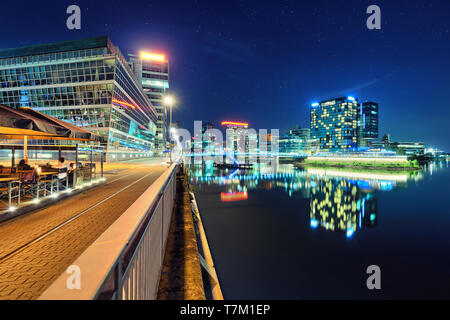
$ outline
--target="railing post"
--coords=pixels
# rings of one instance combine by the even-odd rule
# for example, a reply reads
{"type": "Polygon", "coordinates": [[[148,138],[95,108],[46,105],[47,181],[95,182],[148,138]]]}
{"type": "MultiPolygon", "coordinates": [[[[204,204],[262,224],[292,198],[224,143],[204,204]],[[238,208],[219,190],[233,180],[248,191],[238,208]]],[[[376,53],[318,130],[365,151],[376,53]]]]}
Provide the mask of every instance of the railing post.
{"type": "Polygon", "coordinates": [[[164,221],[165,203],[165,191],[164,189],[161,198],[161,207],[162,205],[161,213],[162,217],[161,218],[161,240],[160,244],[161,254],[161,266],[162,266],[164,259],[163,245],[164,243],[164,221]]]}
{"type": "Polygon", "coordinates": [[[122,276],[122,260],[120,259],[117,265],[116,285],[116,299],[118,300],[122,300],[123,277],[122,276]]]}
{"type": "Polygon", "coordinates": [[[9,207],[11,207],[11,201],[12,191],[11,189],[12,185],[12,181],[9,181],[8,184],[8,190],[9,196],[8,194],[9,198],[9,207]]]}

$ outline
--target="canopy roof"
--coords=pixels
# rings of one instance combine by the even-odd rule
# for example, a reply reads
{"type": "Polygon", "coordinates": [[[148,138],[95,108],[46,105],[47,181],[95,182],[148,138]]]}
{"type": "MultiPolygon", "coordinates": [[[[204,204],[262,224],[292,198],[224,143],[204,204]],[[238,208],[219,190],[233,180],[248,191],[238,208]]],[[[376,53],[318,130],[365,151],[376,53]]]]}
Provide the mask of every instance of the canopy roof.
{"type": "Polygon", "coordinates": [[[27,129],[21,129],[5,127],[0,127],[0,135],[4,136],[5,135],[6,135],[12,138],[17,136],[22,137],[26,136],[30,138],[31,139],[46,139],[46,137],[56,137],[51,134],[27,129]]]}
{"type": "Polygon", "coordinates": [[[0,105],[0,134],[4,135],[25,136],[23,135],[36,136],[41,139],[45,136],[67,136],[70,134],[67,129],[54,125],[50,122],[41,120],[33,116],[23,113],[18,110],[7,107],[3,105],[0,105]]]}
{"type": "Polygon", "coordinates": [[[65,129],[70,131],[69,136],[72,140],[80,140],[99,141],[103,140],[101,136],[82,128],[73,125],[65,121],[55,118],[43,113],[37,111],[30,108],[20,108],[19,110],[29,115],[37,118],[40,120],[46,121],[58,126],[60,126],[65,129]]]}
{"type": "Polygon", "coordinates": [[[84,129],[79,128],[61,120],[49,116],[29,108],[13,109],[0,104],[0,135],[10,138],[18,138],[26,136],[29,139],[45,139],[68,140],[97,141],[101,141],[102,138],[98,135],[84,129]]]}

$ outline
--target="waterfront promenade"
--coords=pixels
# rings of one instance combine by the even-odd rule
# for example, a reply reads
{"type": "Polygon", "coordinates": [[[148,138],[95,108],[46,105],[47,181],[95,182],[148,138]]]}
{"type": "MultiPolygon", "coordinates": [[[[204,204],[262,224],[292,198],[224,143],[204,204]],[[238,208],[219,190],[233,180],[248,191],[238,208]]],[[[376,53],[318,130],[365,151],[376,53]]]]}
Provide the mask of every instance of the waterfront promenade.
{"type": "Polygon", "coordinates": [[[132,205],[135,200],[159,177],[168,169],[169,165],[162,160],[147,162],[142,159],[125,163],[105,165],[105,173],[106,183],[102,185],[56,203],[49,207],[0,223],[0,299],[35,299],[63,273],[116,219],[132,205]]]}

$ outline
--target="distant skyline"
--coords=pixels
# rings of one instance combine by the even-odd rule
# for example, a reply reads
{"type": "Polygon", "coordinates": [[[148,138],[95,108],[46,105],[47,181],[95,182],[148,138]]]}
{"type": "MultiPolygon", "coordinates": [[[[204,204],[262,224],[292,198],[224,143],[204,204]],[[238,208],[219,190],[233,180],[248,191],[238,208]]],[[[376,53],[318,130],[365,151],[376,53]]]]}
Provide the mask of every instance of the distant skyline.
{"type": "Polygon", "coordinates": [[[448,128],[450,116],[450,79],[447,74],[450,70],[450,1],[442,0],[418,1],[370,1],[362,0],[328,1],[169,1],[57,1],[42,0],[35,2],[24,1],[8,2],[2,18],[3,30],[0,34],[0,49],[105,35],[126,54],[148,49],[167,53],[171,70],[171,91],[180,102],[174,109],[174,121],[181,120],[181,126],[192,131],[194,119],[210,122],[219,127],[222,120],[247,121],[252,128],[280,128],[280,133],[297,125],[309,128],[309,107],[312,102],[350,95],[359,99],[378,102],[380,107],[380,137],[389,132],[394,141],[423,141],[428,145],[450,151],[448,128]],[[382,30],[367,30],[366,25],[366,9],[371,3],[381,7],[382,30]],[[81,7],[81,30],[67,30],[66,25],[66,8],[73,3],[81,7]]]}

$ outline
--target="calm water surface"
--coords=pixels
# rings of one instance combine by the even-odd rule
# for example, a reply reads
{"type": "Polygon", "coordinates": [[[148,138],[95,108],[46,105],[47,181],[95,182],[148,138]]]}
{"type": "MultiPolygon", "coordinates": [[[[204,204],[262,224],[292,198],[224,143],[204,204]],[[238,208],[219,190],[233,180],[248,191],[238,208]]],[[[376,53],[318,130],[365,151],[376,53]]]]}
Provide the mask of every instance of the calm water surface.
{"type": "Polygon", "coordinates": [[[225,299],[359,299],[450,298],[450,162],[431,162],[424,170],[416,172],[360,172],[328,168],[300,169],[288,164],[279,164],[273,168],[258,166],[249,171],[218,170],[209,165],[190,167],[190,182],[195,185],[195,193],[225,299]],[[368,290],[366,268],[371,265],[378,265],[381,270],[381,290],[368,290]]]}

